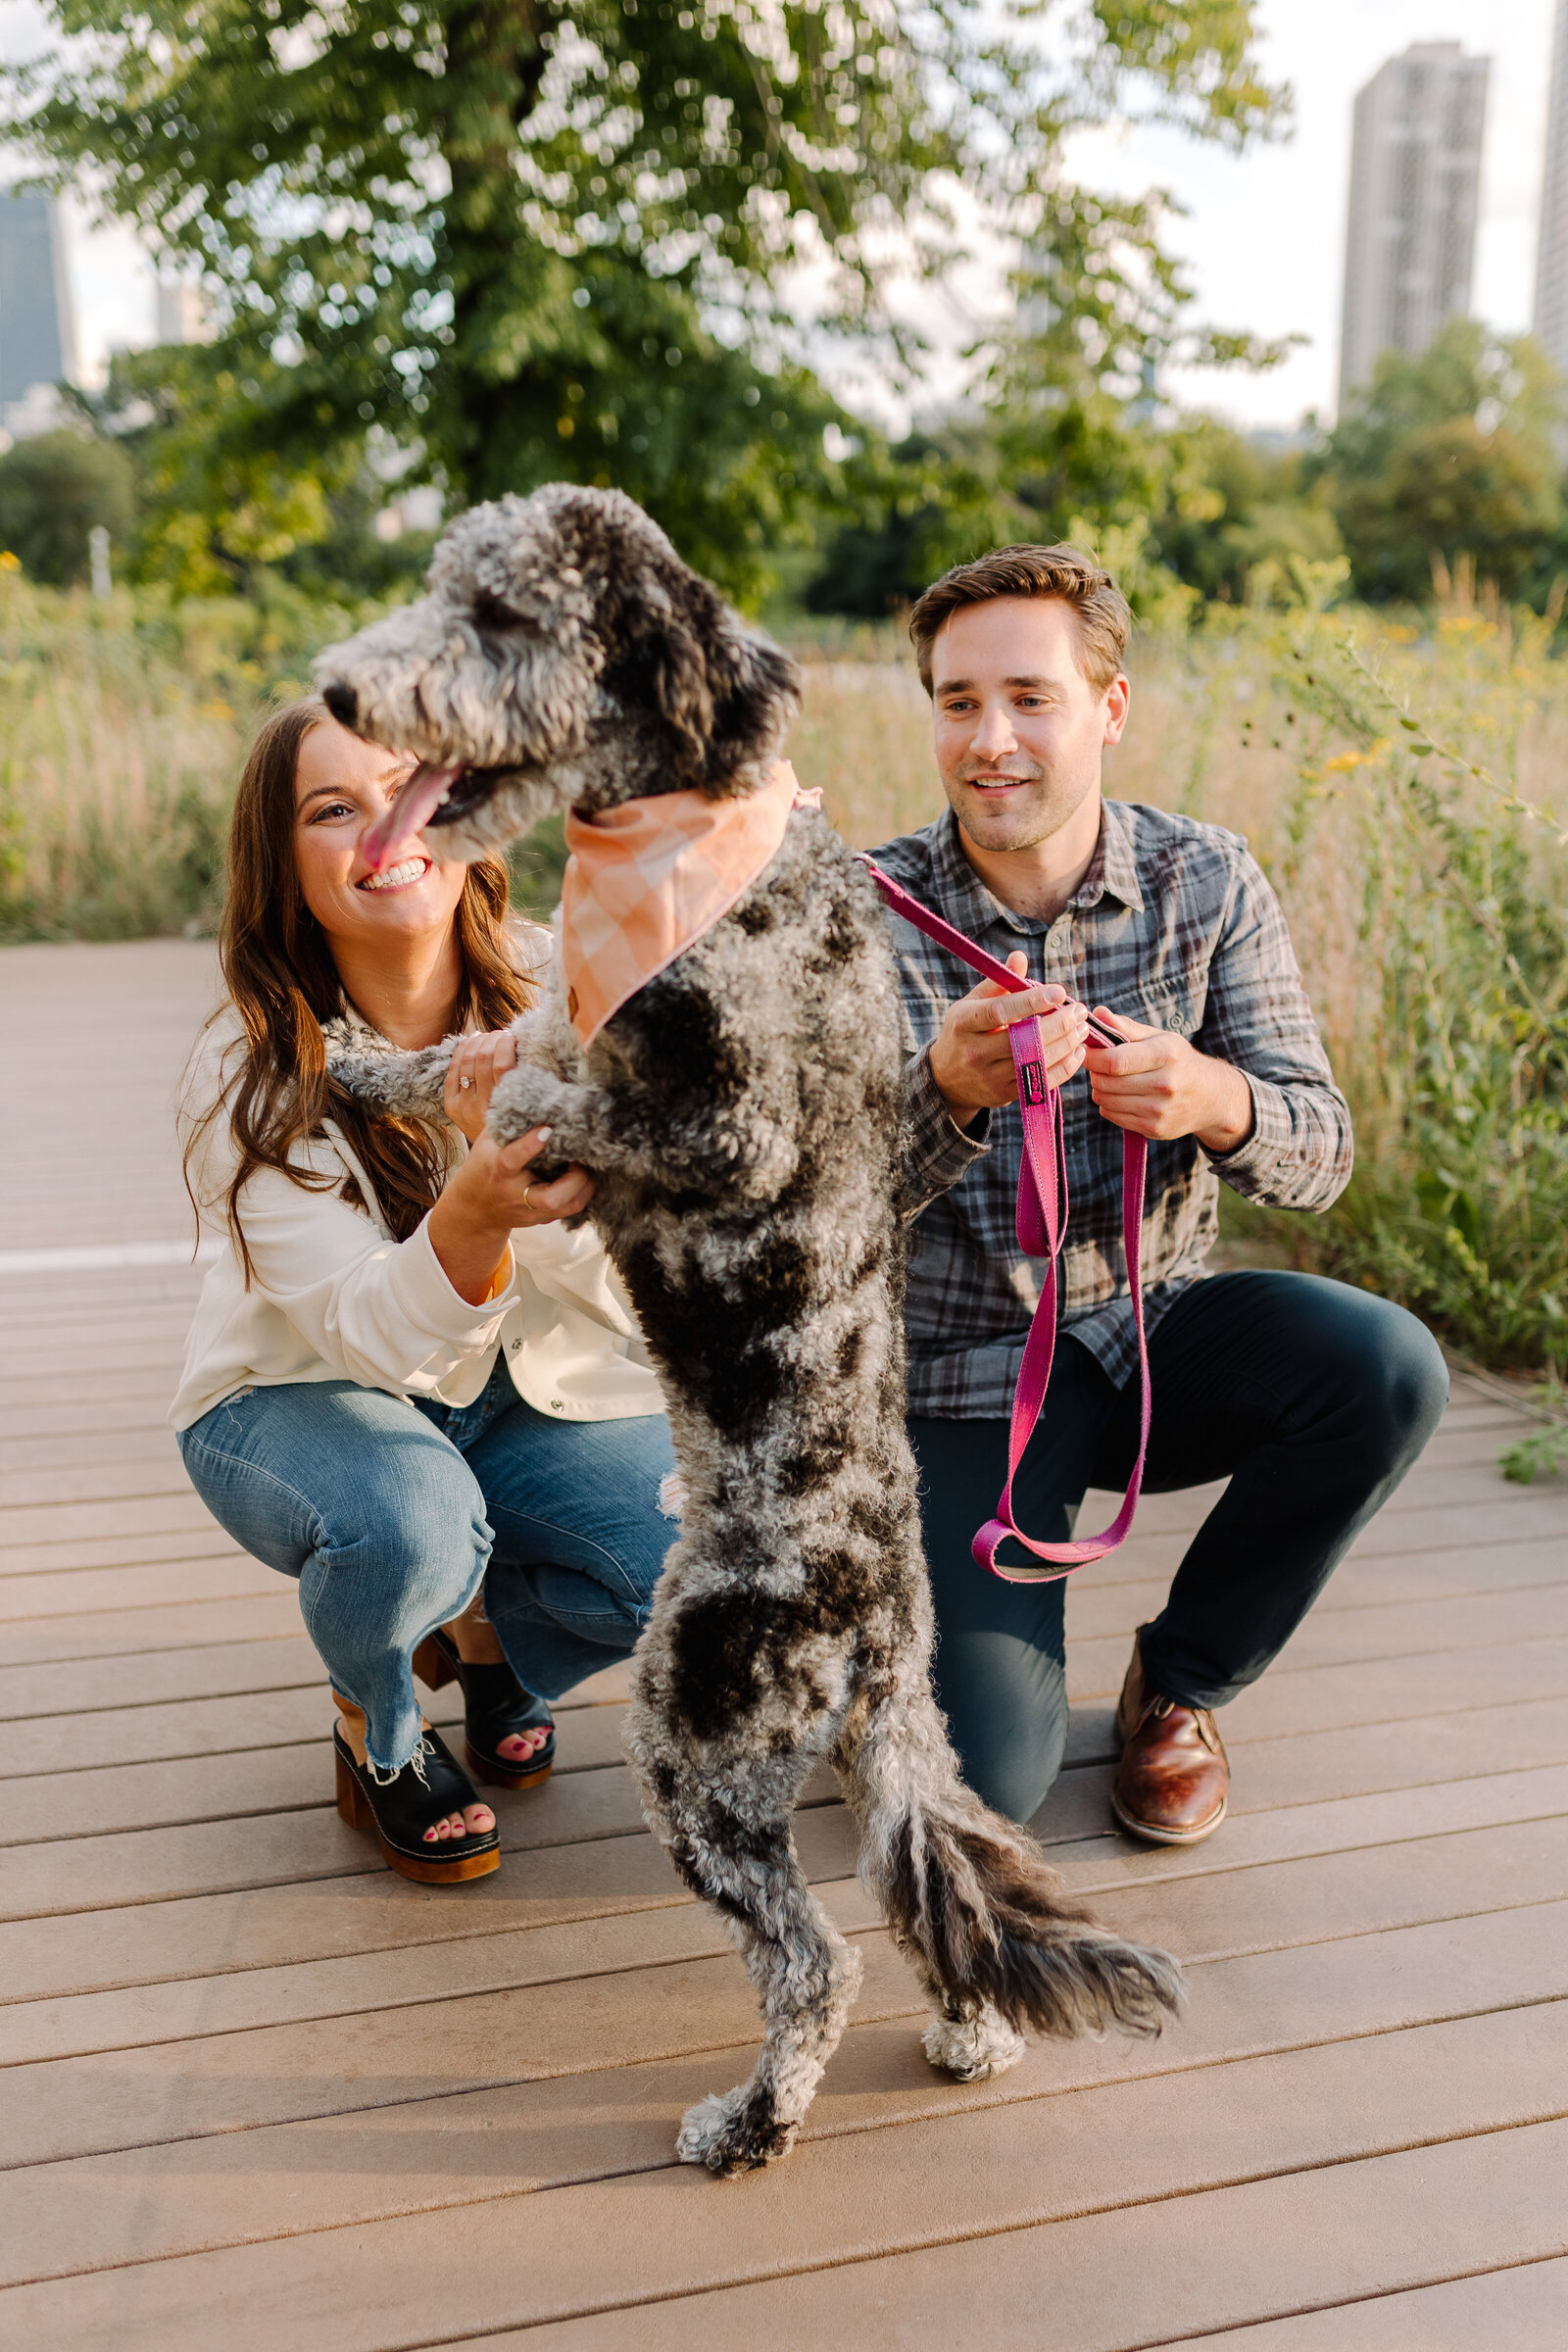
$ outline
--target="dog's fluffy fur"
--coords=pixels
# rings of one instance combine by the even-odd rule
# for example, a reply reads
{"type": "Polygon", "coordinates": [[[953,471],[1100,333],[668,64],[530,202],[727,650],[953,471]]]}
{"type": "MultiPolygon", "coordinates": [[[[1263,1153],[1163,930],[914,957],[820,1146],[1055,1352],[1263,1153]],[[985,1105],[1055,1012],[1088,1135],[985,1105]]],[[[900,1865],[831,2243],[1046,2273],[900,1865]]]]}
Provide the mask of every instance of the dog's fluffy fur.
{"type": "MultiPolygon", "coordinates": [[[[859,1983],[860,1959],[821,1911],[797,1862],[790,1816],[810,1767],[829,1757],[861,1832],[861,1874],[935,2003],[927,2055],[964,2081],[1015,2063],[1023,2031],[1156,2033],[1182,1996],[1176,1964],[1095,1927],[1023,1831],[988,1810],[962,1784],[929,1682],[932,1619],[905,1414],[898,1150],[900,1049],[895,963],[874,890],[821,816],[797,810],[780,853],[729,914],[623,1006],[583,1054],[557,994],[519,1024],[520,1063],[494,1091],[490,1127],[504,1141],[548,1122],[555,1152],[597,1173],[592,1217],[629,1288],[664,1387],[684,1494],[681,1521],[635,1661],[627,1742],[650,1823],[689,1886],[723,1912],[762,2000],[765,2041],[750,2081],[690,2110],[676,2143],[682,2157],[727,2175],[783,2154],[792,2144],[859,1983]]],[[[371,739],[467,768],[426,836],[441,857],[479,855],[562,805],[592,809],[683,787],[728,796],[757,789],[796,707],[793,665],[744,626],[622,495],[559,486],[469,512],[444,537],[423,599],[321,657],[317,670],[335,714],[371,739]]],[[[367,1051],[363,1035],[337,1051],[337,1074],[385,1106],[438,1108],[448,1047],[412,1056],[367,1051]]]]}

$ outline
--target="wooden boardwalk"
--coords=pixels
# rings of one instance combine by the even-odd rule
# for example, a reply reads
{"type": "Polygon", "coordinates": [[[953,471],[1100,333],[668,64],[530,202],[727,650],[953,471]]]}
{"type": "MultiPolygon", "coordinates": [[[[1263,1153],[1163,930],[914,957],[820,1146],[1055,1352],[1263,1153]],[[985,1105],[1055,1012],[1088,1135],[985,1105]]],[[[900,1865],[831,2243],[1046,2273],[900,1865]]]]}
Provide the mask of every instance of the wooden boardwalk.
{"type": "Polygon", "coordinates": [[[643,1828],[617,1744],[618,1677],[584,1688],[563,1713],[560,1769],[543,1791],[500,1793],[504,1866],[470,1889],[424,1890],[393,1876],[333,1811],[326,1690],[287,1584],[233,1549],[189,1491],[164,1420],[197,1277],[146,1251],[187,1231],[168,1133],[168,1094],[213,981],[208,949],[156,944],[0,953],[5,1154],[0,1209],[0,1757],[9,1782],[0,1876],[0,2019],[4,2061],[0,2342],[73,2352],[368,2352],[450,2343],[543,2352],[705,2352],[736,2344],[1114,2352],[1183,2342],[1256,2352],[1562,2351],[1568,2327],[1568,1494],[1508,1488],[1494,1466],[1511,1413],[1465,1383],[1420,1469],[1367,1534],[1273,1674],[1228,1712],[1236,1807],[1218,1838],[1189,1854],[1136,1848],[1108,1824],[1109,1717],[1134,1623],[1153,1608],[1204,1495],[1152,1499],[1124,1552],[1076,1581],[1068,1606],[1074,1725],[1069,1766],[1038,1825],[1066,1875],[1115,1927],[1174,1948],[1191,1971],[1191,2017],[1156,2045],[1042,2046],[997,2084],[954,2088],[920,2058],[913,1984],[855,1883],[844,1816],[824,1785],[798,1823],[807,1868],[866,1955],[865,1990],[796,2156],[778,2170],[722,2185],[672,2162],[679,2110],[747,2070],[756,2037],[752,1991],[710,1916],[689,1903],[643,1828]]]}

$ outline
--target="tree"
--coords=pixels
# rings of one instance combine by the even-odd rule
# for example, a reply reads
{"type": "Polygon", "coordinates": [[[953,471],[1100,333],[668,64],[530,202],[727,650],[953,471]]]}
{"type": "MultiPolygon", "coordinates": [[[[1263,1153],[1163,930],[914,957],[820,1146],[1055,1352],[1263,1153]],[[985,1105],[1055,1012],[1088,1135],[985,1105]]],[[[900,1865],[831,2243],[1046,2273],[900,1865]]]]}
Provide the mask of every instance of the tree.
{"type": "Polygon", "coordinates": [[[134,509],[134,471],[125,454],[114,445],[66,429],[21,441],[0,458],[0,544],[20,561],[27,575],[50,586],[68,587],[86,580],[89,570],[89,531],[97,525],[107,529],[114,544],[122,549],[131,532],[134,509]]]}
{"type": "MultiPolygon", "coordinates": [[[[688,557],[744,594],[761,585],[769,548],[838,484],[822,436],[841,416],[804,363],[822,341],[854,336],[896,368],[915,356],[888,290],[899,271],[938,275],[959,250],[962,214],[1026,241],[1062,337],[1084,322],[1092,365],[1112,365],[1130,335],[1161,334],[1186,297],[1159,245],[1158,206],[1095,200],[1064,173],[1063,145],[1072,130],[1134,111],[1235,145],[1278,120],[1284,98],[1259,81],[1251,55],[1253,0],[1093,0],[1080,17],[1061,0],[45,0],[63,40],[9,79],[11,124],[57,185],[74,180],[205,280],[220,333],[210,350],[182,353],[163,424],[179,445],[164,466],[171,484],[210,475],[215,514],[246,513],[250,538],[265,541],[267,505],[313,481],[321,510],[363,458],[369,434],[462,500],[561,476],[620,483],[664,521],[688,557]],[[821,295],[810,336],[790,309],[805,272],[821,295]]],[[[146,365],[124,380],[145,393],[160,373],[146,365]]]]}
{"type": "Polygon", "coordinates": [[[1354,394],[1314,464],[1338,518],[1359,594],[1418,601],[1430,597],[1438,564],[1453,571],[1462,558],[1510,596],[1524,590],[1561,524],[1560,466],[1553,439],[1559,414],[1557,381],[1544,356],[1527,338],[1498,343],[1477,322],[1455,318],[1417,359],[1391,350],[1379,357],[1370,385],[1354,394]]]}

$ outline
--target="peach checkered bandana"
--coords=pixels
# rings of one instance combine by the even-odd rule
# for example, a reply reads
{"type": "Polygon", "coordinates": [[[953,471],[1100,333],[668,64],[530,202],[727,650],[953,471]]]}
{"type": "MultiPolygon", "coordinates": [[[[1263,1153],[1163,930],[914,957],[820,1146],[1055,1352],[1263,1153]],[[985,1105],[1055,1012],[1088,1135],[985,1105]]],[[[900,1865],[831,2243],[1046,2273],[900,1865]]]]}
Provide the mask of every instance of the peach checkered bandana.
{"type": "Polygon", "coordinates": [[[640,798],[588,816],[567,812],[564,839],[571,854],[563,878],[562,954],[569,1018],[585,1048],[618,1008],[725,914],[778,852],[795,806],[820,807],[820,791],[803,792],[788,761],[774,764],[760,790],[746,799],[714,801],[696,789],[640,798]]]}

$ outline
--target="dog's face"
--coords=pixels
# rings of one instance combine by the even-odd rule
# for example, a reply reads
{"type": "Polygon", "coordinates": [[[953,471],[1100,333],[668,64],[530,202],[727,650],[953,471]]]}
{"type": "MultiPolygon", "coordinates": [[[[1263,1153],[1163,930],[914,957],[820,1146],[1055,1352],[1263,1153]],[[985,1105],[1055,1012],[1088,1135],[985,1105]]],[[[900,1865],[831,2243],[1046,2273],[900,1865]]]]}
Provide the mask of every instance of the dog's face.
{"type": "Polygon", "coordinates": [[[754,791],[776,755],[797,701],[794,663],[747,627],[709,584],[683,564],[659,527],[624,494],[560,484],[473,509],[454,521],[438,545],[422,599],[321,654],[314,667],[327,706],[339,722],[384,746],[417,752],[422,762],[368,847],[373,861],[423,830],[440,859],[470,859],[501,848],[558,806],[600,809],[635,797],[693,787],[721,798],[754,791]]]}

